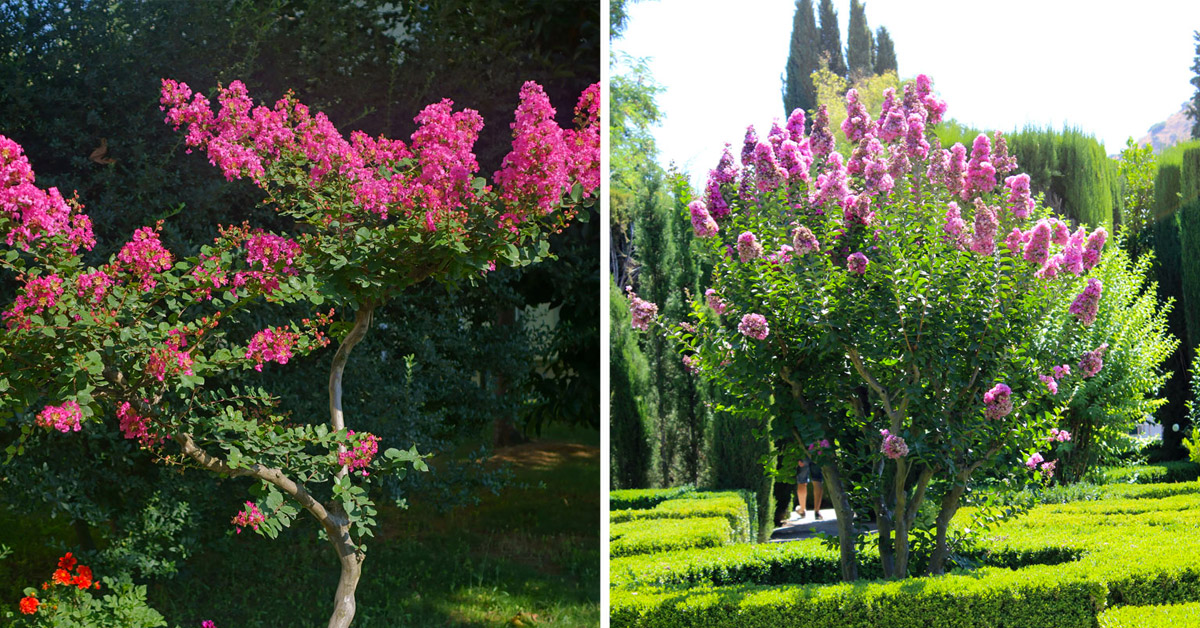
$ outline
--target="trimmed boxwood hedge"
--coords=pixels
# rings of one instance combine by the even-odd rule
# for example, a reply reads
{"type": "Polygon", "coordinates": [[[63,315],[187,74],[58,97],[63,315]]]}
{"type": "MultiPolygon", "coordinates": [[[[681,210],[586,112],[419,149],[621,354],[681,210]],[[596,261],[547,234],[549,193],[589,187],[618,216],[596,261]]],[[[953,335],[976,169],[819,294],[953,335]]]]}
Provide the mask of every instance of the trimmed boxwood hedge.
{"type": "Polygon", "coordinates": [[[1103,477],[1104,483],[1138,483],[1142,484],[1187,482],[1197,480],[1200,476],[1200,464],[1188,461],[1171,461],[1158,464],[1108,468],[1103,471],[1103,477]]]}
{"type": "Polygon", "coordinates": [[[1099,628],[1159,628],[1167,626],[1174,628],[1200,628],[1200,603],[1187,603],[1187,604],[1152,606],[1126,606],[1109,609],[1099,615],[1099,628]]]}
{"type": "Polygon", "coordinates": [[[610,512],[610,522],[615,523],[640,520],[661,519],[681,519],[718,516],[727,518],[734,533],[733,541],[739,543],[747,543],[751,541],[751,525],[745,502],[736,493],[725,496],[713,498],[693,498],[667,500],[648,510],[616,510],[610,512]]]}
{"type": "MultiPolygon", "coordinates": [[[[612,561],[611,626],[771,626],[792,623],[801,616],[807,624],[836,627],[885,625],[927,628],[982,626],[1097,626],[1097,615],[1106,608],[1200,602],[1200,534],[1200,482],[1159,485],[1118,485],[1106,487],[1107,499],[1036,507],[1024,516],[991,530],[984,544],[995,562],[1023,563],[1065,559],[1066,563],[1029,565],[1013,570],[991,567],[937,577],[892,582],[872,581],[838,584],[712,586],[707,583],[753,582],[772,583],[792,564],[814,581],[827,582],[829,576],[815,573],[826,560],[832,572],[837,562],[816,547],[740,549],[744,546],[612,561]],[[655,582],[674,585],[665,587],[646,586],[655,582]]],[[[969,521],[965,511],[955,521],[969,521]]]]}
{"type": "Polygon", "coordinates": [[[639,509],[647,509],[652,508],[664,501],[687,496],[695,491],[694,487],[686,485],[682,486],[662,489],[629,489],[610,491],[609,498],[610,510],[639,509]]]}
{"type": "Polygon", "coordinates": [[[692,548],[700,548],[727,545],[733,542],[733,530],[725,517],[705,517],[684,519],[654,519],[615,523],[610,526],[610,555],[615,557],[692,548]]]}

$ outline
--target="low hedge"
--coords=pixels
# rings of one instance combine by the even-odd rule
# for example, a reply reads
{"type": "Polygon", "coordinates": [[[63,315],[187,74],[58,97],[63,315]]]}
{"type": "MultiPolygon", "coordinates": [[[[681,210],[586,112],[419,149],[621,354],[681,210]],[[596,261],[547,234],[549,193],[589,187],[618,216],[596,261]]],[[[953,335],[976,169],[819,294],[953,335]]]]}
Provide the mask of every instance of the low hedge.
{"type": "Polygon", "coordinates": [[[1099,615],[1099,628],[1160,628],[1166,626],[1174,628],[1200,628],[1200,602],[1174,605],[1152,606],[1123,606],[1107,610],[1099,615]]]}
{"type": "Polygon", "coordinates": [[[728,545],[733,542],[734,535],[728,520],[722,516],[684,519],[653,519],[615,523],[610,526],[610,556],[616,557],[693,548],[701,548],[728,545]]]}
{"type": "MultiPolygon", "coordinates": [[[[1014,570],[991,567],[965,573],[895,582],[861,581],[852,584],[771,586],[791,564],[813,582],[827,582],[837,565],[835,558],[818,547],[777,549],[744,546],[631,559],[615,559],[611,564],[613,626],[767,626],[802,616],[810,624],[835,627],[876,625],[933,627],[940,626],[1096,626],[1097,614],[1106,607],[1137,606],[1200,602],[1200,534],[1200,484],[1194,482],[1168,485],[1127,485],[1117,492],[1128,497],[1036,507],[1027,514],[989,531],[982,544],[993,564],[1026,565],[1014,570]],[[760,584],[717,586],[741,580],[760,584]],[[1061,562],[1032,566],[1027,562],[1061,562]],[[673,586],[656,588],[650,582],[673,586]]],[[[956,517],[965,526],[970,518],[956,517]]]]}
{"type": "Polygon", "coordinates": [[[720,516],[728,520],[734,535],[733,540],[738,543],[747,543],[751,541],[752,528],[745,503],[741,497],[736,494],[726,494],[722,496],[699,498],[695,497],[667,500],[648,510],[615,510],[610,512],[610,522],[615,523],[640,520],[661,519],[682,519],[720,516]]]}
{"type": "Polygon", "coordinates": [[[1200,478],[1200,464],[1189,461],[1172,461],[1149,465],[1142,465],[1122,467],[1110,467],[1103,470],[1102,475],[1105,484],[1120,483],[1146,484],[1163,483],[1190,482],[1200,478]]]}
{"type": "Polygon", "coordinates": [[[663,501],[684,497],[696,491],[693,486],[686,485],[682,486],[662,489],[629,489],[610,491],[609,498],[610,510],[639,509],[646,509],[653,508],[663,501]]]}

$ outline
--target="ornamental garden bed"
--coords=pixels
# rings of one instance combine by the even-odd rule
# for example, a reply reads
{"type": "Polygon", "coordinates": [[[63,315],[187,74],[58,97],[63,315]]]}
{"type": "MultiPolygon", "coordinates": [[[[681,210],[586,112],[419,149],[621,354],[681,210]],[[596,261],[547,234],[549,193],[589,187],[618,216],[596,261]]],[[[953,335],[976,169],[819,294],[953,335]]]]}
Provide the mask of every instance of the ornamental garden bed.
{"type": "MultiPolygon", "coordinates": [[[[1195,533],[1200,524],[1200,481],[1171,484],[1118,484],[1101,487],[1099,500],[1034,506],[1029,512],[990,528],[965,558],[980,566],[975,569],[957,569],[945,576],[894,581],[869,579],[839,584],[837,552],[815,539],[779,544],[732,544],[615,556],[610,564],[611,626],[786,626],[802,616],[806,624],[835,627],[881,626],[945,627],[1049,625],[1059,627],[1198,625],[1200,594],[1200,540],[1195,533]]],[[[877,555],[865,550],[860,557],[863,577],[876,578],[881,574],[877,555]]],[[[955,518],[956,529],[971,521],[972,509],[963,509],[955,518]]],[[[624,526],[644,526],[655,520],[625,516],[624,526]]]]}

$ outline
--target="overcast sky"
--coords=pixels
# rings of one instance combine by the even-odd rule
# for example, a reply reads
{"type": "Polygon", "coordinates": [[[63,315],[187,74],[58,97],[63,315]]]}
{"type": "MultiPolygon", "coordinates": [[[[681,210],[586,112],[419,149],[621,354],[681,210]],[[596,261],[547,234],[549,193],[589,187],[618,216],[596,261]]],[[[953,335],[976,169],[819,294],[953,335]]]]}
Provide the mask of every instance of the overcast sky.
{"type": "MultiPolygon", "coordinates": [[[[901,79],[927,73],[948,105],[947,115],[972,127],[1010,131],[1029,124],[1059,128],[1068,123],[1096,136],[1110,154],[1120,151],[1128,137],[1141,138],[1153,124],[1177,112],[1196,90],[1189,83],[1195,48],[1192,32],[1200,28],[1200,1],[1145,0],[1117,5],[1054,0],[1011,0],[1001,3],[969,3],[958,0],[876,0],[865,3],[870,30],[886,26],[894,42],[901,79]]],[[[674,162],[699,184],[717,161],[725,141],[739,146],[747,124],[766,132],[773,118],[784,116],[780,87],[789,44],[795,0],[644,0],[631,5],[625,37],[612,43],[612,51],[645,58],[657,82],[666,89],[657,99],[666,119],[655,132],[662,165],[674,162]]],[[[835,0],[844,47],[850,0],[835,0]]]]}

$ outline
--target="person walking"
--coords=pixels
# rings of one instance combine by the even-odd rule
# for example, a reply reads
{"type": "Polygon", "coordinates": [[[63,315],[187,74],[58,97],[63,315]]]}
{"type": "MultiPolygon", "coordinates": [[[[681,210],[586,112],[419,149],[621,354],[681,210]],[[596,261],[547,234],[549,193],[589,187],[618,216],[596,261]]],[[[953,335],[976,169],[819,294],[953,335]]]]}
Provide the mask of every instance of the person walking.
{"type": "Polygon", "coordinates": [[[808,483],[813,483],[813,508],[815,520],[822,520],[820,509],[823,496],[823,475],[820,467],[813,459],[821,450],[829,447],[829,443],[826,439],[808,446],[809,460],[802,458],[798,460],[796,480],[796,489],[797,505],[794,512],[801,518],[806,516],[806,508],[808,489],[808,483]]]}

